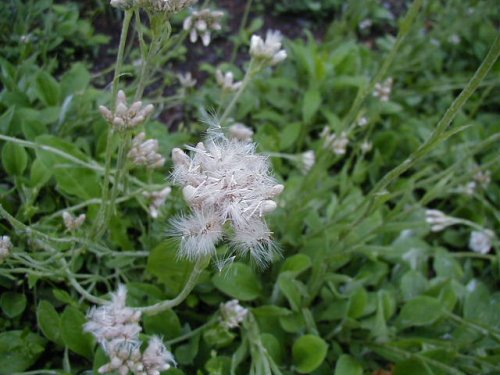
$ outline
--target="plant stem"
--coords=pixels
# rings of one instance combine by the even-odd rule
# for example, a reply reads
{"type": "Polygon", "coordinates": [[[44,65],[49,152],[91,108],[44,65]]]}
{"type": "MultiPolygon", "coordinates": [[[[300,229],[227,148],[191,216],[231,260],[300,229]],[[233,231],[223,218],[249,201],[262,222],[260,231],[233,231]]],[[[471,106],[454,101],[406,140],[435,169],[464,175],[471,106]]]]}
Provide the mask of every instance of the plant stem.
{"type": "Polygon", "coordinates": [[[150,306],[133,308],[137,311],[150,315],[154,315],[166,310],[174,307],[178,305],[184,301],[196,285],[199,277],[208,265],[211,257],[206,257],[197,260],[189,278],[182,290],[176,297],[170,300],[165,300],[150,306]]]}
{"type": "MultiPolygon", "coordinates": [[[[243,16],[239,27],[238,36],[239,37],[241,37],[242,33],[242,32],[246,26],[246,25],[253,0],[247,0],[245,7],[243,16]]],[[[231,54],[230,63],[233,64],[236,58],[236,55],[239,47],[238,42],[241,41],[237,38],[231,54]]]]}
{"type": "Polygon", "coordinates": [[[165,342],[165,345],[169,346],[183,341],[188,339],[194,336],[205,329],[209,327],[217,322],[217,319],[212,318],[211,320],[210,320],[206,323],[200,326],[185,334],[172,339],[165,342]]]}

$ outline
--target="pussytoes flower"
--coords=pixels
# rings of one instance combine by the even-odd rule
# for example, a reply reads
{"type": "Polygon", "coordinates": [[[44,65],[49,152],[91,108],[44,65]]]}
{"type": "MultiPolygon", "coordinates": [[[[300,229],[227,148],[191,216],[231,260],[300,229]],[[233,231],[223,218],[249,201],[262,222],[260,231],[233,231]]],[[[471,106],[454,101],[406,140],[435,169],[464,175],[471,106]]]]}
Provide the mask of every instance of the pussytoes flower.
{"type": "Polygon", "coordinates": [[[484,170],[486,171],[478,171],[474,176],[474,180],[478,183],[479,183],[482,188],[485,189],[486,189],[491,182],[491,172],[488,170],[484,170]]]}
{"type": "Polygon", "coordinates": [[[128,154],[128,157],[134,165],[139,166],[144,166],[150,169],[159,168],[163,166],[165,162],[165,158],[160,154],[158,152],[158,146],[159,148],[158,140],[154,139],[145,140],[146,136],[145,132],[141,132],[133,139],[131,148],[128,154]]]}
{"type": "Polygon", "coordinates": [[[173,234],[181,237],[180,252],[181,256],[192,260],[215,254],[215,245],[222,239],[224,233],[230,240],[233,250],[240,255],[250,254],[252,259],[262,266],[269,263],[277,252],[268,227],[264,220],[264,215],[274,210],[278,206],[274,200],[283,190],[283,185],[278,184],[271,174],[268,159],[264,156],[255,153],[255,144],[226,138],[218,129],[202,143],[198,143],[195,147],[187,147],[191,152],[190,157],[179,148],[172,149],[172,159],[175,167],[172,176],[173,182],[183,187],[183,195],[193,213],[189,216],[178,218],[172,222],[173,234]]]}
{"type": "Polygon", "coordinates": [[[199,35],[204,46],[209,46],[211,39],[211,30],[221,30],[221,26],[220,21],[224,14],[222,11],[206,9],[195,11],[193,11],[191,15],[184,20],[183,27],[185,31],[189,32],[191,43],[196,43],[199,35]]]}
{"type": "Polygon", "coordinates": [[[349,140],[346,132],[343,132],[339,135],[331,132],[330,128],[325,126],[322,131],[320,135],[323,140],[323,147],[327,149],[331,149],[336,155],[345,155],[347,151],[347,147],[349,143],[349,140]]]}
{"type": "Polygon", "coordinates": [[[441,231],[447,227],[453,225],[457,223],[457,219],[449,216],[443,213],[442,211],[434,209],[427,209],[425,213],[426,215],[426,222],[431,226],[431,231],[436,232],[441,231]]]}
{"type": "Polygon", "coordinates": [[[104,106],[100,106],[99,109],[102,115],[116,130],[121,131],[131,129],[136,127],[143,123],[146,119],[153,111],[154,107],[150,104],[143,107],[142,102],[138,101],[134,102],[129,108],[127,105],[127,99],[125,93],[121,90],[117,94],[115,110],[114,114],[111,110],[104,106]]]}
{"type": "Polygon", "coordinates": [[[223,326],[229,329],[238,327],[240,323],[244,321],[244,320],[248,314],[248,309],[244,308],[240,305],[238,300],[234,299],[220,305],[221,321],[223,326]]]}
{"type": "Polygon", "coordinates": [[[275,65],[281,62],[287,58],[287,53],[282,47],[282,40],[283,38],[280,32],[276,31],[268,30],[264,41],[260,36],[254,35],[251,37],[250,46],[250,55],[258,61],[267,65],[275,65]]]}
{"type": "Polygon", "coordinates": [[[177,74],[177,79],[178,77],[179,82],[183,88],[187,89],[192,88],[196,85],[197,81],[194,79],[193,78],[191,72],[188,72],[184,74],[181,73],[177,74]]]}
{"type": "Polygon", "coordinates": [[[473,251],[482,254],[486,254],[491,250],[492,242],[494,235],[493,231],[489,230],[484,230],[482,231],[472,231],[470,237],[469,244],[469,248],[473,251]]]}
{"type": "Polygon", "coordinates": [[[305,152],[304,152],[300,155],[301,169],[301,171],[305,174],[309,172],[313,167],[315,163],[316,159],[315,153],[313,150],[309,150],[305,152]]]}
{"type": "Polygon", "coordinates": [[[167,198],[171,192],[171,188],[168,186],[159,191],[151,192],[145,192],[144,195],[146,198],[150,200],[149,211],[150,216],[154,219],[159,217],[161,207],[163,206],[167,198]]]}
{"type": "Polygon", "coordinates": [[[173,355],[166,348],[164,344],[160,338],[156,336],[150,337],[150,339],[147,347],[142,356],[142,363],[144,368],[143,375],[160,375],[161,372],[169,370],[171,368],[171,364],[176,364],[173,355]]]}
{"type": "Polygon", "coordinates": [[[110,3],[110,5],[116,8],[118,8],[123,10],[127,10],[131,8],[135,5],[135,0],[111,0],[110,3]]]}
{"type": "Polygon", "coordinates": [[[232,139],[238,140],[244,142],[252,142],[252,138],[254,133],[252,129],[241,123],[235,123],[228,128],[229,136],[232,139]]]}
{"type": "Polygon", "coordinates": [[[73,231],[81,227],[81,225],[85,222],[86,218],[86,214],[81,214],[77,217],[74,217],[70,212],[66,211],[65,210],[62,214],[63,220],[65,226],[69,231],[73,231]]]}
{"type": "Polygon", "coordinates": [[[177,13],[190,6],[196,3],[198,0],[136,0],[136,3],[147,10],[153,12],[168,14],[168,15],[177,13]]]}
{"type": "Polygon", "coordinates": [[[241,87],[243,82],[235,82],[234,80],[234,76],[232,72],[228,72],[224,73],[219,69],[217,69],[216,72],[216,79],[217,83],[224,91],[228,92],[232,91],[236,91],[241,87]]]}
{"type": "Polygon", "coordinates": [[[372,142],[368,141],[369,140],[364,140],[361,144],[360,146],[361,150],[363,153],[367,153],[371,151],[373,147],[373,146],[372,142]]]}
{"type": "Polygon", "coordinates": [[[9,256],[11,248],[12,248],[12,244],[9,236],[3,235],[5,236],[0,236],[0,262],[1,262],[6,258],[9,256]]]}
{"type": "Polygon", "coordinates": [[[381,83],[377,82],[374,87],[374,90],[372,94],[375,97],[380,99],[380,101],[385,102],[389,101],[392,89],[393,81],[392,77],[388,77],[385,81],[381,83]]]}

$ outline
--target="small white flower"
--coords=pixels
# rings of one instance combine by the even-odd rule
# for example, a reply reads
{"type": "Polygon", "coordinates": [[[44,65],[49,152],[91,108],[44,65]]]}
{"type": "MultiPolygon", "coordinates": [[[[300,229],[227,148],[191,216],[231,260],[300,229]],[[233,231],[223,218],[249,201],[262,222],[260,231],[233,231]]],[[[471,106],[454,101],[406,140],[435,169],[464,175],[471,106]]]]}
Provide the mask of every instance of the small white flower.
{"type": "Polygon", "coordinates": [[[368,141],[369,140],[364,140],[360,147],[362,152],[365,153],[367,153],[371,151],[373,147],[373,146],[372,142],[368,141]]]}
{"type": "Polygon", "coordinates": [[[372,95],[380,99],[380,101],[385,102],[389,101],[392,89],[393,81],[392,77],[388,77],[383,83],[376,83],[372,95]]]}
{"type": "Polygon", "coordinates": [[[460,36],[457,34],[454,34],[450,35],[449,39],[448,39],[451,44],[456,45],[460,44],[461,40],[460,36]]]}
{"type": "Polygon", "coordinates": [[[244,320],[248,314],[248,309],[244,308],[240,305],[238,300],[234,299],[220,305],[221,318],[221,322],[223,326],[229,329],[238,327],[240,323],[244,321],[244,320]]]}
{"type": "Polygon", "coordinates": [[[362,128],[365,127],[368,123],[368,119],[364,116],[363,116],[359,118],[357,122],[358,126],[362,128]]]}
{"type": "Polygon", "coordinates": [[[300,160],[301,164],[301,169],[304,174],[306,174],[312,169],[314,165],[316,160],[315,153],[313,150],[309,150],[301,154],[300,160]]]}
{"type": "Polygon", "coordinates": [[[431,226],[431,231],[436,232],[441,231],[447,227],[453,225],[457,223],[457,219],[446,215],[442,211],[434,209],[426,209],[426,222],[431,226]]]}
{"type": "Polygon", "coordinates": [[[142,358],[143,370],[143,374],[150,375],[160,375],[161,372],[169,370],[171,368],[171,364],[175,364],[174,358],[171,352],[167,350],[164,344],[160,338],[156,336],[152,336],[149,341],[148,346],[144,352],[142,358]]]}
{"type": "Polygon", "coordinates": [[[232,139],[238,140],[244,142],[252,142],[252,138],[254,133],[250,128],[241,123],[235,123],[229,127],[229,138],[232,139]]]}
{"type": "Polygon", "coordinates": [[[181,237],[180,254],[192,260],[214,253],[217,242],[221,240],[225,225],[229,223],[233,230],[226,234],[230,237],[233,248],[239,254],[251,254],[258,264],[269,263],[276,251],[270,232],[263,218],[265,214],[274,210],[277,206],[273,199],[280,194],[283,189],[270,174],[267,157],[255,154],[255,144],[227,138],[219,130],[213,130],[212,135],[204,143],[200,143],[195,147],[187,147],[192,153],[190,157],[177,148],[172,151],[172,159],[174,163],[173,181],[183,187],[184,198],[193,212],[191,216],[178,219],[173,222],[173,232],[181,237]]]}
{"type": "Polygon", "coordinates": [[[1,262],[6,258],[9,256],[11,250],[13,245],[12,244],[9,236],[3,235],[5,236],[0,236],[0,262],[1,262]]]}
{"type": "Polygon", "coordinates": [[[117,94],[115,110],[114,113],[105,106],[100,106],[99,109],[103,117],[117,130],[122,131],[136,127],[144,122],[149,115],[153,112],[154,107],[150,104],[143,107],[141,101],[136,101],[129,107],[127,107],[127,99],[125,94],[121,89],[117,94]]]}
{"type": "Polygon", "coordinates": [[[184,20],[183,25],[184,30],[189,32],[191,42],[195,44],[198,39],[199,35],[204,46],[209,46],[211,39],[211,31],[216,30],[221,30],[221,26],[220,21],[224,14],[222,11],[214,11],[207,9],[203,9],[198,11],[193,11],[191,15],[184,20]]]}
{"type": "Polygon", "coordinates": [[[489,230],[485,230],[483,231],[472,231],[470,237],[469,244],[469,248],[473,251],[481,254],[485,254],[489,252],[491,248],[494,235],[493,231],[489,230]]]}
{"type": "Polygon", "coordinates": [[[188,72],[184,74],[181,73],[177,74],[178,79],[182,87],[186,89],[192,88],[196,85],[197,81],[194,79],[193,78],[191,72],[188,72]]]}
{"type": "Polygon", "coordinates": [[[145,140],[146,134],[143,132],[141,132],[133,139],[131,148],[128,154],[128,157],[134,165],[139,166],[144,166],[151,169],[158,168],[162,167],[165,163],[165,159],[162,155],[158,153],[158,149],[159,145],[157,140],[153,139],[145,140]]]}
{"type": "Polygon", "coordinates": [[[167,198],[171,192],[171,188],[168,186],[163,189],[159,191],[155,192],[146,192],[142,194],[150,200],[149,211],[150,216],[154,219],[159,217],[161,207],[163,206],[167,198]]]}
{"type": "Polygon", "coordinates": [[[225,91],[236,91],[242,86],[242,82],[234,82],[234,76],[232,72],[227,72],[224,74],[220,69],[216,69],[216,80],[218,85],[225,91]]]}
{"type": "Polygon", "coordinates": [[[358,26],[360,30],[364,30],[369,28],[371,27],[373,23],[371,19],[365,19],[361,21],[358,26]]]}
{"type": "Polygon", "coordinates": [[[281,62],[287,58],[287,53],[282,47],[282,40],[283,38],[280,32],[276,31],[269,30],[267,32],[265,42],[260,36],[254,35],[251,37],[250,46],[250,55],[257,60],[267,65],[275,65],[281,62]]]}
{"type": "Polygon", "coordinates": [[[329,128],[325,126],[322,131],[320,135],[324,142],[323,147],[331,149],[336,155],[346,155],[347,147],[349,143],[349,140],[346,132],[342,132],[339,137],[337,134],[331,132],[329,128]]]}
{"type": "Polygon", "coordinates": [[[83,223],[84,223],[86,219],[86,215],[85,214],[81,214],[77,217],[75,218],[70,212],[66,211],[65,210],[62,214],[63,219],[65,227],[70,231],[74,231],[79,228],[80,228],[83,223]]]}
{"type": "Polygon", "coordinates": [[[177,13],[190,6],[197,2],[197,0],[135,0],[138,6],[144,7],[147,10],[154,12],[162,13],[171,14],[177,13]]]}

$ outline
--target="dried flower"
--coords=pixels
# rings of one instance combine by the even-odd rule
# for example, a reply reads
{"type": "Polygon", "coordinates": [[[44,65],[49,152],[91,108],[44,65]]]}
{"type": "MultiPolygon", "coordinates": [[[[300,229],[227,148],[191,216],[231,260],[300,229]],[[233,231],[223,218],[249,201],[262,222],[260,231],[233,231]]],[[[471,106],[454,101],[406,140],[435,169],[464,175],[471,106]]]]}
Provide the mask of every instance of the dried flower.
{"type": "Polygon", "coordinates": [[[63,219],[65,227],[70,231],[73,231],[81,227],[81,225],[85,222],[86,216],[85,214],[81,214],[77,217],[75,218],[70,212],[66,211],[65,210],[62,214],[63,219]]]}
{"type": "Polygon", "coordinates": [[[212,136],[208,137],[204,143],[200,143],[195,147],[187,147],[192,153],[190,157],[177,147],[171,152],[174,164],[173,181],[183,187],[183,196],[193,211],[190,217],[181,217],[173,221],[173,234],[181,237],[180,254],[189,259],[196,259],[215,253],[215,245],[221,240],[225,223],[232,225],[232,231],[226,235],[230,236],[233,249],[239,254],[250,254],[257,263],[263,265],[271,261],[276,251],[270,232],[263,218],[265,214],[274,210],[277,206],[273,199],[279,195],[283,189],[270,174],[268,158],[255,154],[255,144],[233,139],[229,140],[219,131],[213,131],[212,136]]]}
{"type": "Polygon", "coordinates": [[[5,236],[0,236],[0,262],[1,262],[10,255],[10,251],[13,245],[12,244],[9,236],[3,235],[5,236]]]}
{"type": "Polygon", "coordinates": [[[149,213],[152,218],[155,219],[159,217],[161,207],[163,206],[167,198],[171,192],[171,188],[168,186],[160,191],[154,192],[147,192],[143,193],[145,197],[151,200],[149,207],[149,213]]]}
{"type": "Polygon", "coordinates": [[[392,89],[393,81],[392,77],[388,77],[383,83],[376,83],[372,95],[380,99],[380,101],[385,102],[389,101],[392,89]]]}
{"type": "Polygon", "coordinates": [[[433,209],[426,209],[426,221],[431,227],[431,231],[436,232],[441,231],[447,227],[455,224],[459,221],[455,218],[448,216],[441,211],[433,209]]]}
{"type": "Polygon", "coordinates": [[[130,129],[136,127],[144,122],[148,116],[152,113],[154,107],[150,104],[143,107],[141,101],[136,101],[129,107],[127,107],[127,99],[125,94],[121,89],[117,94],[115,110],[114,113],[105,106],[100,106],[99,109],[103,117],[117,130],[121,131],[130,129]]]}
{"type": "Polygon", "coordinates": [[[177,13],[190,6],[196,3],[198,0],[136,0],[136,3],[147,10],[153,12],[168,14],[173,14],[177,13]]]}
{"type": "Polygon", "coordinates": [[[128,157],[134,165],[139,166],[144,166],[151,169],[158,168],[162,167],[165,163],[165,159],[162,155],[158,153],[158,149],[159,145],[157,140],[153,139],[145,140],[146,134],[143,132],[141,132],[133,139],[131,148],[128,154],[128,157]]]}
{"type": "Polygon", "coordinates": [[[248,314],[248,309],[244,308],[240,305],[238,300],[234,299],[220,305],[220,308],[222,325],[228,329],[234,328],[238,327],[240,323],[244,321],[244,320],[248,314]]]}
{"type": "Polygon", "coordinates": [[[222,11],[214,11],[207,9],[203,9],[198,11],[193,11],[191,15],[184,20],[183,25],[184,30],[188,31],[190,35],[190,40],[193,44],[198,40],[198,36],[200,36],[204,46],[209,46],[211,39],[211,30],[221,30],[220,20],[224,14],[222,11]]]}
{"type": "Polygon", "coordinates": [[[280,32],[276,31],[269,30],[267,32],[265,42],[260,36],[254,35],[252,36],[250,44],[250,54],[253,58],[262,63],[266,65],[275,65],[282,61],[286,59],[287,55],[286,51],[283,49],[281,49],[282,45],[282,36],[280,32]]]}
{"type": "Polygon", "coordinates": [[[329,128],[325,126],[321,132],[320,136],[324,141],[323,148],[329,148],[337,155],[346,155],[347,147],[349,143],[349,140],[346,132],[342,132],[339,136],[331,132],[329,128]]]}
{"type": "Polygon", "coordinates": [[[234,82],[234,76],[232,72],[228,72],[224,74],[222,72],[219,68],[216,71],[216,79],[217,83],[221,86],[224,91],[236,91],[242,86],[242,82],[234,82]]]}
{"type": "Polygon", "coordinates": [[[148,346],[144,352],[142,357],[142,361],[144,368],[144,374],[151,375],[160,375],[161,372],[169,370],[171,368],[171,364],[176,364],[172,353],[167,350],[164,344],[160,338],[156,336],[152,336],[149,341],[148,346]]]}
{"type": "Polygon", "coordinates": [[[371,19],[364,19],[358,24],[358,28],[361,30],[363,30],[367,29],[371,27],[373,23],[371,19]]]}
{"type": "Polygon", "coordinates": [[[254,133],[251,128],[248,127],[241,123],[235,123],[229,127],[229,137],[232,139],[238,140],[244,142],[252,142],[252,137],[254,133]]]}
{"type": "Polygon", "coordinates": [[[470,236],[469,245],[470,250],[481,254],[485,254],[489,252],[491,248],[494,235],[493,231],[489,230],[485,230],[481,231],[472,231],[470,236]]]}
{"type": "Polygon", "coordinates": [[[182,87],[186,89],[192,88],[196,85],[197,81],[194,79],[193,78],[191,72],[188,72],[184,74],[181,73],[177,74],[178,79],[182,87]]]}
{"type": "Polygon", "coordinates": [[[316,159],[314,150],[308,150],[300,155],[301,169],[301,171],[305,174],[309,172],[313,167],[315,163],[316,159]]]}

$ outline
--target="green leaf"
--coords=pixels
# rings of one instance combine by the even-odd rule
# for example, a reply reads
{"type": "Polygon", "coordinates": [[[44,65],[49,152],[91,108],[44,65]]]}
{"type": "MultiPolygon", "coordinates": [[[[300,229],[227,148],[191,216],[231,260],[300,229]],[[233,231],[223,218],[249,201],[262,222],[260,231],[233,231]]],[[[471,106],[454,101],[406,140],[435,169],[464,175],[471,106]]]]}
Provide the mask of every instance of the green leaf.
{"type": "Polygon", "coordinates": [[[354,360],[351,356],[345,354],[340,356],[336,364],[334,375],[363,375],[363,370],[360,364],[354,360]]]}
{"type": "Polygon", "coordinates": [[[85,315],[76,308],[71,306],[67,306],[61,316],[61,332],[62,338],[65,344],[70,350],[87,358],[92,360],[93,352],[93,340],[91,335],[83,332],[83,326],[86,322],[85,315]]]}
{"type": "Polygon", "coordinates": [[[416,359],[408,359],[410,360],[405,360],[397,363],[393,370],[393,375],[431,375],[436,373],[430,372],[428,367],[426,366],[420,361],[416,359]]]}
{"type": "Polygon", "coordinates": [[[44,350],[45,340],[41,337],[33,333],[19,330],[17,331],[9,331],[0,333],[0,374],[12,374],[16,372],[21,372],[26,370],[34,364],[44,350]]]}
{"type": "Polygon", "coordinates": [[[54,106],[58,104],[60,99],[60,88],[58,82],[49,74],[44,71],[40,71],[37,75],[35,79],[34,85],[34,89],[37,96],[45,105],[50,106],[54,106]]]}
{"type": "Polygon", "coordinates": [[[421,273],[414,270],[409,270],[401,279],[400,286],[403,296],[406,301],[414,298],[422,294],[427,288],[427,280],[421,273]]]}
{"type": "Polygon", "coordinates": [[[308,255],[302,254],[296,254],[287,258],[284,262],[280,269],[280,273],[287,272],[291,272],[295,276],[297,276],[304,272],[310,268],[312,263],[308,255]]]}
{"type": "Polygon", "coordinates": [[[166,310],[162,312],[153,316],[149,315],[144,316],[143,320],[145,329],[145,333],[152,335],[153,334],[161,335],[163,337],[167,340],[172,339],[180,335],[182,330],[181,325],[179,319],[176,314],[173,310],[166,310]]]}
{"type": "Polygon", "coordinates": [[[28,155],[24,148],[17,144],[11,142],[7,142],[4,146],[2,150],[2,163],[6,172],[10,175],[15,175],[17,176],[22,175],[27,166],[28,160],[28,155]]]}
{"type": "Polygon", "coordinates": [[[291,273],[285,272],[287,273],[281,273],[278,279],[278,284],[281,291],[287,298],[290,305],[293,310],[298,311],[302,304],[301,299],[302,301],[303,288],[300,282],[295,279],[291,273]]]}
{"type": "Polygon", "coordinates": [[[236,262],[232,264],[224,271],[215,275],[212,280],[216,288],[233,298],[243,301],[251,301],[261,296],[262,288],[260,281],[252,269],[245,264],[236,262]]]}
{"type": "Polygon", "coordinates": [[[33,161],[31,168],[30,174],[31,180],[31,187],[40,187],[44,185],[49,181],[52,176],[52,171],[38,158],[33,161]]]}
{"type": "Polygon", "coordinates": [[[12,106],[7,110],[0,116],[0,133],[5,134],[9,134],[9,131],[12,120],[14,116],[16,106],[12,106]]]}
{"type": "Polygon", "coordinates": [[[326,356],[328,346],[324,340],[320,337],[309,334],[301,337],[293,344],[292,351],[293,363],[299,373],[303,374],[312,372],[322,364],[326,356]]]}
{"type": "Polygon", "coordinates": [[[302,108],[303,123],[309,123],[318,110],[321,104],[321,95],[318,89],[313,87],[307,90],[304,96],[302,108]]]}
{"type": "Polygon", "coordinates": [[[51,303],[47,301],[42,300],[39,304],[37,310],[37,315],[38,325],[44,335],[50,340],[62,346],[64,345],[61,337],[60,322],[60,318],[57,312],[51,303]]]}
{"type": "Polygon", "coordinates": [[[182,289],[190,274],[193,267],[192,263],[186,260],[180,259],[178,256],[178,247],[175,241],[169,240],[160,244],[152,250],[148,258],[147,265],[147,271],[158,279],[167,286],[171,295],[176,295],[182,289]]]}
{"type": "Polygon", "coordinates": [[[399,316],[399,321],[403,327],[414,326],[425,326],[433,323],[441,317],[443,313],[440,301],[434,298],[426,296],[420,296],[411,300],[404,305],[399,316]]]}
{"type": "Polygon", "coordinates": [[[72,65],[71,69],[65,73],[61,80],[61,89],[62,97],[65,98],[70,95],[84,90],[88,87],[91,78],[90,74],[83,64],[77,63],[72,65]]]}
{"type": "MultiPolygon", "coordinates": [[[[85,199],[100,197],[100,179],[95,171],[88,168],[82,167],[67,159],[50,151],[40,149],[35,150],[38,158],[45,167],[50,169],[56,179],[58,186],[63,192],[85,199]]],[[[49,135],[44,135],[36,138],[36,142],[62,151],[74,157],[83,161],[87,161],[88,157],[74,145],[57,137],[49,135]]]]}
{"type": "Polygon", "coordinates": [[[287,124],[280,134],[280,150],[284,150],[290,147],[295,143],[298,138],[300,134],[301,129],[303,125],[300,123],[290,123],[292,124],[287,124]]]}
{"type": "Polygon", "coordinates": [[[27,301],[26,296],[23,294],[12,292],[4,292],[0,299],[0,305],[5,315],[10,318],[14,318],[22,314],[26,307],[27,301]]]}
{"type": "Polygon", "coordinates": [[[283,354],[282,347],[280,343],[277,338],[273,335],[268,333],[264,333],[262,334],[261,335],[261,340],[263,345],[266,349],[269,354],[276,364],[280,364],[282,361],[283,354]]]}

